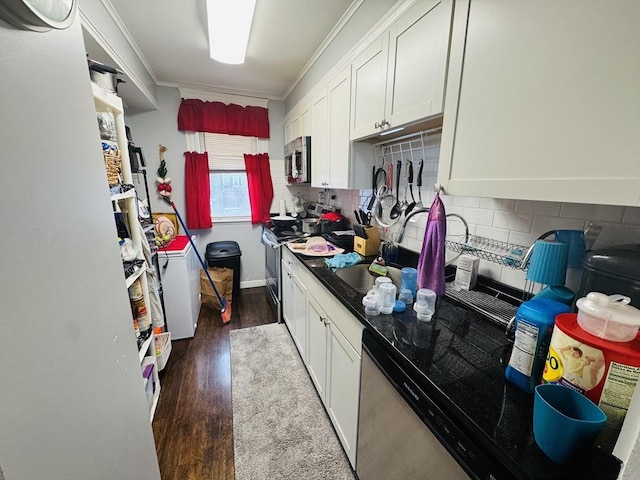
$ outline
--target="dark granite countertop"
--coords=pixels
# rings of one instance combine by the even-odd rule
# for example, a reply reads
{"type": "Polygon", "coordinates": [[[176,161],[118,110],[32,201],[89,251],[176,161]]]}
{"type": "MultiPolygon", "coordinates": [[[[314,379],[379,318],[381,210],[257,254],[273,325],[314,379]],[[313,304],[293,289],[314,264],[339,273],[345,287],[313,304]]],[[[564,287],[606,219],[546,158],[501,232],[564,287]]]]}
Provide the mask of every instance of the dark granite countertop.
{"type": "MultiPolygon", "coordinates": [[[[448,296],[441,299],[435,315],[428,324],[416,321],[415,314],[410,306],[405,312],[391,315],[365,316],[361,301],[364,295],[343,282],[324,264],[323,259],[306,257],[297,252],[297,256],[308,269],[380,342],[388,352],[441,407],[443,411],[455,419],[469,437],[475,439],[481,448],[515,478],[530,479],[616,479],[620,469],[620,461],[607,452],[613,446],[595,447],[568,465],[560,466],[548,459],[534,442],[532,428],[533,396],[522,391],[505,379],[504,372],[513,345],[505,336],[505,328],[448,296]]],[[[405,250],[399,258],[403,265],[416,267],[417,255],[405,250]]]]}

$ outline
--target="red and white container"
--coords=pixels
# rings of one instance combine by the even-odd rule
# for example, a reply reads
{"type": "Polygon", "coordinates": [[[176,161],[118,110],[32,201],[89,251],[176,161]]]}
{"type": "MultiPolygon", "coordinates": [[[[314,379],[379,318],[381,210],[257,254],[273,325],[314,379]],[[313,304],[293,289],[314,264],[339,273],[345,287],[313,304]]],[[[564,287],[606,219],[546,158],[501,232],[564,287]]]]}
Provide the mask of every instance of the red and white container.
{"type": "Polygon", "coordinates": [[[557,383],[579,391],[595,403],[604,411],[608,418],[602,433],[604,440],[614,441],[620,431],[636,385],[640,377],[640,337],[627,342],[614,342],[597,337],[583,330],[578,323],[577,314],[570,313],[557,316],[541,383],[557,383]]]}

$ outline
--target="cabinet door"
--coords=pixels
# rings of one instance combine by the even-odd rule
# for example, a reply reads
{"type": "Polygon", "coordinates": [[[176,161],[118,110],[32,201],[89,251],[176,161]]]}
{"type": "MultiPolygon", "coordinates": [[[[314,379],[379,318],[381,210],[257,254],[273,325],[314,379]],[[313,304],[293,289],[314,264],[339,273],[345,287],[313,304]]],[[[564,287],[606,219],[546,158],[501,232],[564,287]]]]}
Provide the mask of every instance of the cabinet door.
{"type": "Polygon", "coordinates": [[[311,127],[311,111],[310,104],[307,103],[301,106],[300,115],[300,132],[301,136],[312,136],[311,127]]]}
{"type": "Polygon", "coordinates": [[[360,381],[361,358],[338,329],[330,320],[329,331],[329,340],[327,356],[327,387],[325,405],[336,429],[338,436],[353,467],[355,467],[360,381]]]}
{"type": "Polygon", "coordinates": [[[326,379],[327,355],[327,338],[328,332],[326,315],[323,310],[312,296],[308,294],[307,298],[308,314],[308,337],[307,360],[307,368],[311,378],[321,399],[325,401],[326,379]]]}
{"type": "Polygon", "coordinates": [[[350,138],[354,140],[368,136],[379,131],[384,119],[388,55],[389,36],[387,32],[362,53],[352,64],[351,121],[351,129],[350,138]]]}
{"type": "Polygon", "coordinates": [[[293,305],[291,322],[294,324],[293,329],[295,333],[294,341],[305,364],[307,360],[307,326],[306,303],[306,289],[297,277],[293,276],[292,295],[293,305]]]}
{"type": "Polygon", "coordinates": [[[387,81],[386,112],[385,118],[393,127],[437,114],[443,113],[444,88],[446,75],[446,63],[448,54],[450,26],[452,10],[452,1],[421,0],[402,16],[391,28],[389,46],[389,65],[387,81]]]}
{"type": "Polygon", "coordinates": [[[350,115],[351,75],[351,67],[349,66],[329,82],[327,90],[328,105],[329,147],[329,184],[330,188],[344,189],[349,188],[350,172],[350,151],[351,147],[349,131],[350,115]]]}
{"type": "Polygon", "coordinates": [[[311,105],[312,157],[312,163],[311,186],[319,188],[327,188],[329,180],[329,154],[328,143],[329,139],[328,116],[328,106],[326,89],[322,89],[322,91],[312,99],[311,105]]]}
{"type": "Polygon", "coordinates": [[[301,136],[301,121],[299,116],[297,116],[292,119],[291,130],[292,140],[297,138],[301,136]]]}
{"type": "Polygon", "coordinates": [[[535,200],[640,206],[640,98],[639,11],[636,2],[515,2],[506,0],[456,2],[446,106],[438,180],[449,194],[535,200]]]}
{"type": "Polygon", "coordinates": [[[294,314],[294,277],[292,272],[287,263],[283,262],[281,263],[282,269],[282,312],[283,318],[293,338],[295,338],[295,323],[293,322],[294,314]]]}

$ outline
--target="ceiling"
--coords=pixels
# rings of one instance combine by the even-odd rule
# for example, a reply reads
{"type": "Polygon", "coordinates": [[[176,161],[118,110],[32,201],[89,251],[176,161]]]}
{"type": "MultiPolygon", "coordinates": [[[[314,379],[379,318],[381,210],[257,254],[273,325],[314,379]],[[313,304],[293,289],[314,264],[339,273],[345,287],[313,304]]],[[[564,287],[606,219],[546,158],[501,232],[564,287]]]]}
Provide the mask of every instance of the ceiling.
{"type": "Polygon", "coordinates": [[[306,66],[323,45],[343,16],[349,13],[353,0],[257,0],[245,63],[241,65],[227,65],[210,59],[209,55],[205,0],[104,0],[110,2],[133,41],[156,84],[168,84],[273,99],[284,99],[304,72],[306,66]]]}

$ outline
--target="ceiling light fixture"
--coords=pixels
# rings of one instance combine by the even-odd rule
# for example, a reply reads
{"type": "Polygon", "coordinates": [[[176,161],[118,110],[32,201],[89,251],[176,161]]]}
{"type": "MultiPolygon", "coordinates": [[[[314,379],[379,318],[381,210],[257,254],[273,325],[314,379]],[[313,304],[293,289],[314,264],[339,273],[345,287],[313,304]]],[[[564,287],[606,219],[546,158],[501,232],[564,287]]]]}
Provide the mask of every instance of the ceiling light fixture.
{"type": "Polygon", "coordinates": [[[255,7],[255,0],[207,0],[207,15],[210,55],[213,60],[229,64],[240,64],[244,63],[255,7]]]}

